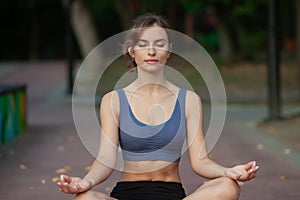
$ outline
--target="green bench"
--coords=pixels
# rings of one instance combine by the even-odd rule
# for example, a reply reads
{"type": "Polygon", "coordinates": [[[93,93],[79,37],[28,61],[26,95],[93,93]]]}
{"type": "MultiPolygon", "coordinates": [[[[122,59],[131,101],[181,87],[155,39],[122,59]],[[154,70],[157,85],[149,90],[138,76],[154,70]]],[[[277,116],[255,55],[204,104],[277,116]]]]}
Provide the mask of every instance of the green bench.
{"type": "Polygon", "coordinates": [[[27,104],[26,85],[0,85],[0,146],[5,143],[9,141],[21,133],[26,129],[27,124],[26,122],[27,104]]]}

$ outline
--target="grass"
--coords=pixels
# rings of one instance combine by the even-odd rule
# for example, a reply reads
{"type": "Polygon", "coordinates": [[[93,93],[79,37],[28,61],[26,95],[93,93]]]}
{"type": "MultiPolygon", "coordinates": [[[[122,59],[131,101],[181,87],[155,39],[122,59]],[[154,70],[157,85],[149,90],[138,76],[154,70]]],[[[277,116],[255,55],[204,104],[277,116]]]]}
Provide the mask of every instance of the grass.
{"type": "MultiPolygon", "coordinates": [[[[260,63],[240,62],[242,63],[237,63],[230,65],[221,66],[220,69],[224,82],[229,91],[258,91],[262,92],[266,91],[267,87],[267,65],[264,63],[260,63]]],[[[300,88],[296,88],[300,82],[298,78],[300,74],[300,68],[298,71],[295,63],[282,63],[280,67],[281,82],[281,86],[284,91],[295,91],[300,88]]]]}

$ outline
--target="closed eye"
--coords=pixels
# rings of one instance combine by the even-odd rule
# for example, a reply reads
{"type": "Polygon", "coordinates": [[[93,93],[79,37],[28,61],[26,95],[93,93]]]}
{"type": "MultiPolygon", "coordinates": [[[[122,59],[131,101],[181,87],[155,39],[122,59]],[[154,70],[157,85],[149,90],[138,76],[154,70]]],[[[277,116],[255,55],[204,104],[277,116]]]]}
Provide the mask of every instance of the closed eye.
{"type": "Polygon", "coordinates": [[[155,45],[159,47],[164,47],[166,45],[162,43],[158,43],[158,44],[155,45]]]}
{"type": "Polygon", "coordinates": [[[143,40],[139,40],[137,44],[139,48],[140,47],[145,47],[149,44],[147,42],[143,40]]]}
{"type": "Polygon", "coordinates": [[[146,44],[138,44],[138,47],[146,47],[148,45],[146,44]]]}

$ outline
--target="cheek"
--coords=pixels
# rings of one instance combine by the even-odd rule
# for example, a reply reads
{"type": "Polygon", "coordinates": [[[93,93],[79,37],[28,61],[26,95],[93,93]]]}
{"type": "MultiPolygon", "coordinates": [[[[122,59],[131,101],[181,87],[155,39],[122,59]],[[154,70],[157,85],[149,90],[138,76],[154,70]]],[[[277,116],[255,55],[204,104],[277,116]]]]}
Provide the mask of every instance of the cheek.
{"type": "Polygon", "coordinates": [[[161,51],[160,57],[161,59],[166,60],[169,58],[169,52],[164,52],[166,51],[162,52],[161,51]]]}
{"type": "Polygon", "coordinates": [[[140,53],[142,52],[136,52],[134,56],[134,59],[137,64],[141,64],[143,60],[144,56],[143,58],[143,54],[140,53]]]}

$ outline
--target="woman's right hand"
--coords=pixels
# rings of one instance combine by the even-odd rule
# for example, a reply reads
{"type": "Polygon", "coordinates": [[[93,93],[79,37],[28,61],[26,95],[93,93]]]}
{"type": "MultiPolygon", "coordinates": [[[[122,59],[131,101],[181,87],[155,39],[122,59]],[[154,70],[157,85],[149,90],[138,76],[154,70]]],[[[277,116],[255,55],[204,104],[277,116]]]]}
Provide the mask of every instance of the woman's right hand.
{"type": "Polygon", "coordinates": [[[75,177],[70,177],[65,175],[61,175],[60,179],[61,179],[57,184],[62,192],[69,194],[75,194],[87,191],[88,190],[92,187],[92,183],[89,181],[85,180],[81,178],[75,177]]]}

